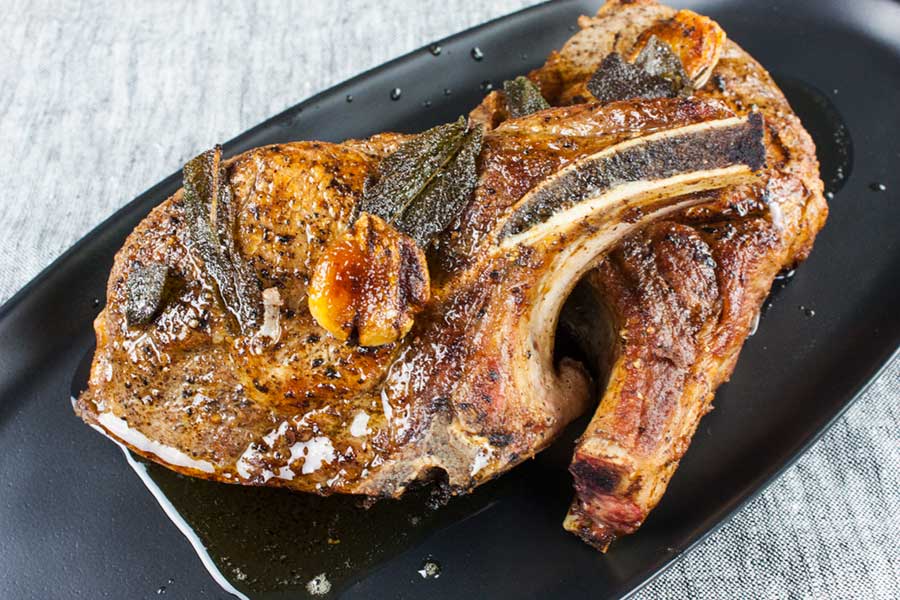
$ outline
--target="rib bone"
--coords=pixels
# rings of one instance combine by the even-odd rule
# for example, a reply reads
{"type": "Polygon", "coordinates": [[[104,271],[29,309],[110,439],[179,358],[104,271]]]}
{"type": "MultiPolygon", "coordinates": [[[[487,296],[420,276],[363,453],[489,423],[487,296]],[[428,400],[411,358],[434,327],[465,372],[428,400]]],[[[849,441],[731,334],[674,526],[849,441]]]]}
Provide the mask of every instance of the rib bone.
{"type": "Polygon", "coordinates": [[[586,218],[603,212],[616,203],[641,198],[663,197],[722,187],[735,183],[763,166],[765,152],[762,143],[762,119],[757,113],[744,118],[732,118],[696,124],[643,136],[613,146],[570,165],[532,190],[518,202],[501,232],[502,245],[508,247],[546,237],[586,218]]]}

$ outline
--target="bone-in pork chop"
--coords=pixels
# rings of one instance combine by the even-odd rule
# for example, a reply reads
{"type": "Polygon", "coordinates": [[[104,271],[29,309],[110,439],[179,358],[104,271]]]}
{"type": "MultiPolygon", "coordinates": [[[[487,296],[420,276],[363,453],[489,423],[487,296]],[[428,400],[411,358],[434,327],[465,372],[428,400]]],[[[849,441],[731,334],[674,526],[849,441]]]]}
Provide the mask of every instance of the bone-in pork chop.
{"type": "Polygon", "coordinates": [[[469,118],[413,136],[386,134],[342,143],[298,142],[262,147],[224,161],[216,148],[185,165],[184,188],[153,211],[133,232],[115,258],[104,309],[96,320],[97,347],[88,388],[75,404],[81,418],[140,454],[185,474],[229,483],[278,486],[306,492],[399,496],[414,481],[440,478],[455,492],[465,492],[536,454],[596,400],[589,370],[573,359],[554,360],[554,341],[562,305],[582,280],[563,322],[594,358],[604,388],[596,414],[577,446],[572,466],[577,494],[565,526],[599,548],[637,528],[661,496],[717,386],[728,377],[774,275],[804,258],[827,215],[812,142],[766,72],[706,18],[647,2],[608,2],[545,66],[489,95],[469,118]]]}

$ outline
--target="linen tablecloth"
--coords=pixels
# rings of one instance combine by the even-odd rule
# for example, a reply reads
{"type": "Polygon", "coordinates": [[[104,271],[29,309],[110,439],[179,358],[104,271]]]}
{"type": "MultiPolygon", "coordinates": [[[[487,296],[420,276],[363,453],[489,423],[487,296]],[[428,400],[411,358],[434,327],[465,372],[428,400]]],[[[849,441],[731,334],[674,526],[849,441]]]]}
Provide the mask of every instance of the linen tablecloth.
{"type": "MultiPolygon", "coordinates": [[[[0,301],[4,301],[80,237],[136,195],[179,168],[198,151],[228,139],[302,99],[369,68],[442,37],[526,6],[528,1],[461,2],[315,0],[311,2],[79,2],[4,2],[0,11],[0,275],[0,301]]],[[[637,594],[639,598],[893,598],[900,596],[900,361],[895,361],[854,407],[792,469],[680,563],[637,594]]]]}

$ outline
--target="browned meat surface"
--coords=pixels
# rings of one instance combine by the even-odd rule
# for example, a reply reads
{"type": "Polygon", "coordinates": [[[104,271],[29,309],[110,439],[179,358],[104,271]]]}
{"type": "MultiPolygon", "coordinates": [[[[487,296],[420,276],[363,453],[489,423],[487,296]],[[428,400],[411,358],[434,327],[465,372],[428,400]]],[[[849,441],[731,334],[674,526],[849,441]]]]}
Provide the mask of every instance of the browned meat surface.
{"type": "MultiPolygon", "coordinates": [[[[690,209],[640,231],[607,256],[586,279],[613,335],[604,361],[611,366],[597,412],[578,444],[571,467],[577,494],[564,526],[603,550],[617,536],[635,531],[661,498],[718,386],[728,379],[775,275],[804,259],[827,216],[813,143],[766,71],[733,42],[727,40],[697,97],[721,99],[738,115],[758,111],[766,117],[768,166],[764,180],[753,186],[724,190],[708,204],[690,209]]],[[[665,39],[675,48],[682,45],[685,67],[709,61],[719,34],[701,18],[648,1],[607,3],[595,18],[580,20],[581,30],[543,68],[530,75],[560,104],[584,99],[586,82],[608,52],[634,53],[652,33],[665,39]],[[705,43],[696,33],[706,27],[705,43]]]]}
{"type": "Polygon", "coordinates": [[[565,526],[600,548],[637,527],[658,501],[715,389],[728,376],[774,274],[804,257],[826,216],[812,143],[765,71],[707,21],[648,2],[611,3],[581,23],[583,30],[531,77],[554,107],[511,120],[502,94],[492,93],[469,119],[486,125],[474,190],[455,218],[422,252],[379,220],[356,214],[383,160],[411,138],[392,134],[338,144],[299,142],[251,150],[225,163],[213,230],[232,230],[220,249],[204,250],[194,224],[195,193],[180,191],[147,216],[117,255],[108,286],[106,307],[96,320],[97,347],[88,388],[75,406],[82,419],[141,454],[186,474],[230,483],[285,486],[299,491],[397,496],[413,481],[441,475],[454,491],[466,491],[539,452],[591,404],[589,375],[573,360],[553,361],[554,336],[561,305],[584,273],[587,307],[608,330],[599,360],[608,363],[609,383],[572,462],[577,494],[565,526]],[[613,49],[633,61],[649,29],[678,53],[691,81],[710,80],[695,95],[595,102],[586,83],[613,49]],[[151,317],[130,312],[134,282],[159,268],[167,272],[166,301],[151,317]],[[246,320],[224,298],[229,284],[215,269],[254,283],[244,303],[261,296],[266,305],[246,320]],[[352,265],[353,277],[342,279],[345,265],[352,265]]]}

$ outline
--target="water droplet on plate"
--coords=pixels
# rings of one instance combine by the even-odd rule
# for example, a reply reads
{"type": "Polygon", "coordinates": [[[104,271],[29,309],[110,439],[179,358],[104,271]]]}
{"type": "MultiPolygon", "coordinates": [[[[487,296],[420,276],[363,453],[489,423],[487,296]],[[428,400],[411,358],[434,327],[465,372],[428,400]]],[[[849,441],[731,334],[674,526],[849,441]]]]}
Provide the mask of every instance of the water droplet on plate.
{"type": "Polygon", "coordinates": [[[439,56],[440,55],[442,51],[442,47],[438,44],[430,44],[429,49],[430,53],[435,56],[439,56]]]}
{"type": "Polygon", "coordinates": [[[398,87],[391,90],[390,95],[391,100],[396,101],[401,97],[402,93],[402,89],[398,87]]]}
{"type": "Polygon", "coordinates": [[[486,94],[493,90],[493,85],[490,81],[486,80],[480,84],[480,88],[482,92],[486,94]]]}
{"type": "Polygon", "coordinates": [[[523,53],[521,54],[520,55],[520,59],[524,61],[528,60],[528,55],[527,53],[523,53]]]}
{"type": "Polygon", "coordinates": [[[815,316],[815,312],[812,308],[801,305],[800,304],[799,308],[804,314],[807,317],[811,317],[815,316]]]}
{"type": "Polygon", "coordinates": [[[825,198],[830,201],[834,199],[834,193],[830,191],[827,191],[825,194],[825,198]]]}
{"type": "Polygon", "coordinates": [[[165,586],[161,586],[156,590],[157,595],[164,595],[167,593],[167,589],[165,586]]]}
{"type": "Polygon", "coordinates": [[[576,29],[576,25],[573,24],[568,26],[568,30],[571,32],[574,32],[576,29]]]}
{"type": "Polygon", "coordinates": [[[484,57],[484,53],[480,48],[476,46],[477,47],[473,47],[470,53],[472,58],[476,61],[481,61],[484,57]]]}
{"type": "Polygon", "coordinates": [[[869,188],[873,191],[877,191],[881,192],[886,191],[887,188],[885,184],[878,182],[872,182],[874,183],[870,183],[869,188]]]}
{"type": "Polygon", "coordinates": [[[101,302],[99,298],[93,298],[92,301],[92,305],[95,309],[96,308],[100,307],[101,302]]]}
{"type": "Polygon", "coordinates": [[[424,102],[423,100],[422,106],[425,108],[430,108],[432,105],[432,101],[430,100],[425,100],[424,102]]]}
{"type": "Polygon", "coordinates": [[[441,567],[439,563],[430,558],[428,558],[422,562],[422,567],[417,571],[423,579],[436,579],[440,577],[441,571],[441,567]]]}
{"type": "Polygon", "coordinates": [[[345,100],[349,103],[353,102],[354,97],[350,94],[347,94],[345,100]]]}
{"type": "Polygon", "coordinates": [[[445,96],[449,96],[452,94],[452,90],[449,88],[444,88],[443,93],[445,96]]]}

